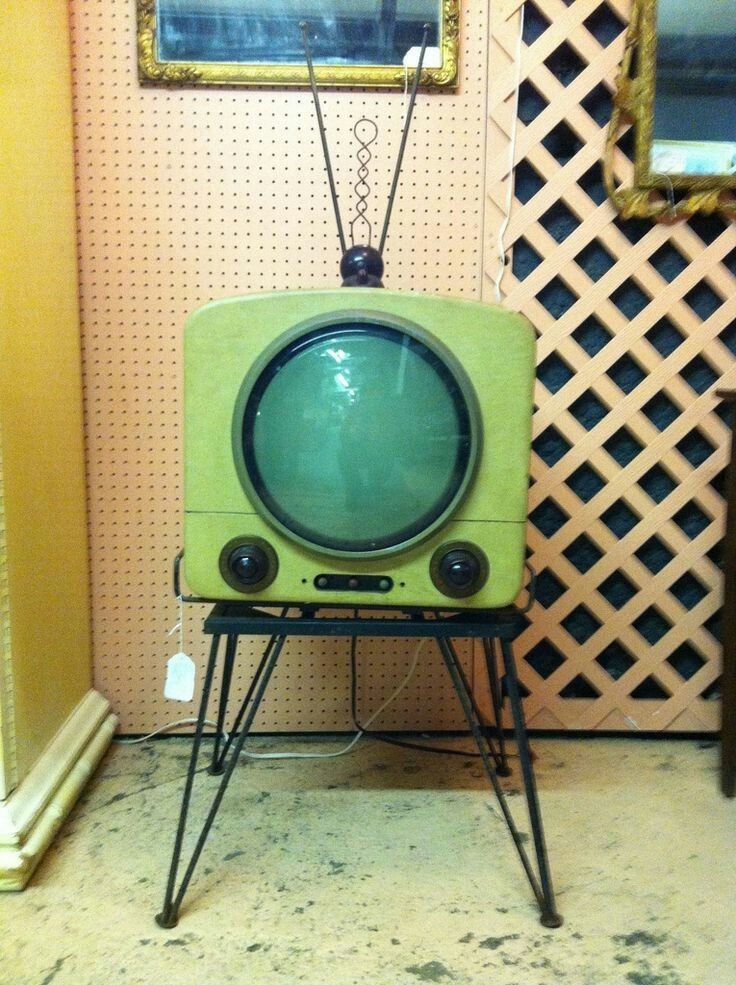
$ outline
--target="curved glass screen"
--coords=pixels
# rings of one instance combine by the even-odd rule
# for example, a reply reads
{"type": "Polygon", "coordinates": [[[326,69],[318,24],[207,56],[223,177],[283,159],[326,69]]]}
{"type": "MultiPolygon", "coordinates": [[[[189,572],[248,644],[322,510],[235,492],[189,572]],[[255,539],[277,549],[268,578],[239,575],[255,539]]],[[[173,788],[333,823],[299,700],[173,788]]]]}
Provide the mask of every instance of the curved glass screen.
{"type": "Polygon", "coordinates": [[[441,522],[457,502],[469,480],[475,454],[473,397],[440,355],[413,335],[387,325],[359,321],[336,324],[302,335],[273,357],[252,385],[246,401],[242,427],[242,451],[248,483],[267,516],[308,545],[339,553],[370,553],[386,551],[420,538],[441,522]]]}

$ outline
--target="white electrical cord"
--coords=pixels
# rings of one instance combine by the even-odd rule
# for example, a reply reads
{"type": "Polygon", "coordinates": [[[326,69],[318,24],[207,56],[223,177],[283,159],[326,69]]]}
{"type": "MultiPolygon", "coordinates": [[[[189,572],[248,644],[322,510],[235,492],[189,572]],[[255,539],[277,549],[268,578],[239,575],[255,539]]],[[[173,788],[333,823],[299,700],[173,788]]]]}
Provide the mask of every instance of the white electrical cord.
{"type": "Polygon", "coordinates": [[[497,237],[497,247],[498,267],[494,285],[497,303],[501,304],[502,298],[500,285],[506,265],[506,252],[504,242],[504,237],[509,224],[513,198],[514,174],[516,150],[518,115],[521,79],[521,59],[524,25],[524,13],[525,5],[523,1],[519,9],[519,27],[514,57],[516,70],[514,100],[511,127],[505,208],[505,213],[497,237]]]}
{"type": "Polygon", "coordinates": [[[369,727],[387,707],[391,704],[410,681],[417,667],[419,656],[427,638],[425,637],[419,641],[415,649],[411,665],[403,680],[390,696],[368,719],[361,730],[357,732],[349,744],[340,750],[330,753],[288,753],[284,752],[262,753],[254,753],[243,750],[243,754],[252,759],[326,759],[335,758],[349,753],[355,746],[369,727]]]}
{"type": "MultiPolygon", "coordinates": [[[[340,750],[329,753],[312,753],[278,752],[255,753],[243,749],[240,754],[252,759],[327,759],[334,758],[347,754],[352,750],[368,728],[378,717],[396,698],[408,684],[415,672],[418,662],[419,656],[427,638],[421,639],[415,649],[411,665],[403,680],[385,702],[368,719],[361,730],[357,732],[349,744],[340,750]]],[[[197,718],[185,718],[161,726],[145,736],[129,739],[115,739],[116,744],[129,745],[142,743],[162,733],[182,725],[197,724],[197,718]]],[[[216,727],[215,723],[209,720],[205,720],[204,724],[216,727]]],[[[228,741],[228,734],[223,732],[223,738],[228,741]]]]}
{"type": "Polygon", "coordinates": [[[183,612],[183,600],[181,595],[177,595],[178,611],[178,619],[176,623],[169,631],[167,635],[171,637],[174,633],[178,631],[179,652],[183,652],[184,649],[183,628],[184,617],[183,612]]]}
{"type": "Polygon", "coordinates": [[[674,211],[675,207],[675,200],[673,183],[669,174],[665,172],[659,172],[655,171],[654,173],[664,178],[667,183],[666,193],[670,210],[674,211]]]}
{"type": "MultiPolygon", "coordinates": [[[[148,740],[162,733],[183,725],[196,724],[199,719],[192,717],[182,719],[160,726],[152,732],[144,736],[131,739],[126,739],[122,738],[113,740],[116,744],[127,745],[139,744],[148,740]]],[[[217,728],[215,723],[209,720],[205,720],[204,724],[217,728]]],[[[227,733],[223,733],[223,736],[227,742],[228,737],[227,733]]]]}

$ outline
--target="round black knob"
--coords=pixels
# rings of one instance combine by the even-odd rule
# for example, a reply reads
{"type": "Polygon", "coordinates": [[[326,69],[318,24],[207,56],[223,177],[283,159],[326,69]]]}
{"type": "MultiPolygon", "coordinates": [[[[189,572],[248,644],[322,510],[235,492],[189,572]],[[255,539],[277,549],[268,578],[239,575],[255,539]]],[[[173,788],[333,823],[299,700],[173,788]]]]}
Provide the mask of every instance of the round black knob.
{"type": "Polygon", "coordinates": [[[468,550],[459,549],[451,551],[443,557],[440,563],[440,574],[447,583],[461,589],[468,588],[476,581],[480,573],[481,567],[478,558],[468,550]]]}
{"type": "Polygon", "coordinates": [[[222,577],[229,586],[239,592],[248,593],[260,591],[268,587],[276,578],[279,566],[277,555],[268,542],[258,537],[241,536],[230,541],[223,547],[219,559],[219,569],[222,577]]]}
{"type": "Polygon", "coordinates": [[[268,558],[263,549],[256,545],[242,545],[234,550],[230,555],[228,565],[236,579],[246,585],[252,585],[262,580],[268,572],[269,564],[268,558]]]}
{"type": "Polygon", "coordinates": [[[452,551],[444,556],[440,565],[440,570],[445,580],[459,588],[466,588],[474,582],[480,573],[480,564],[477,557],[467,551],[452,551]]]}
{"type": "Polygon", "coordinates": [[[441,546],[435,551],[430,564],[430,574],[435,587],[446,596],[454,598],[463,598],[474,594],[480,590],[487,581],[489,570],[487,558],[479,548],[470,543],[456,541],[441,546]]]}

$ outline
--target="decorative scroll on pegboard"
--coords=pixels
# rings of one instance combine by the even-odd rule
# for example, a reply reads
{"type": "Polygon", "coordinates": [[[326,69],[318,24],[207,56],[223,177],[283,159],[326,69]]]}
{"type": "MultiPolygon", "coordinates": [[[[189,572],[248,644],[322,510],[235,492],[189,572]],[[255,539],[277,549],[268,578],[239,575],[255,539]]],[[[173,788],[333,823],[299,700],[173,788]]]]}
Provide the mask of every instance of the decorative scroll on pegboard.
{"type": "MultiPolygon", "coordinates": [[[[718,217],[699,217],[669,225],[619,219],[604,195],[601,164],[615,75],[621,58],[629,4],[620,0],[526,0],[521,41],[518,2],[498,3],[491,46],[485,297],[492,301],[499,278],[509,307],[526,313],[538,331],[538,377],[530,496],[529,557],[539,574],[538,600],[517,650],[530,725],[540,728],[649,730],[715,730],[719,722],[721,572],[719,564],[724,522],[723,479],[729,455],[729,426],[715,388],[736,383],[736,228],[718,217]],[[512,142],[515,171],[510,214],[500,250],[495,237],[507,213],[509,150],[512,142]],[[512,260],[499,269],[500,252],[512,260]]],[[[620,143],[614,168],[621,183],[632,178],[633,141],[630,133],[620,143]]]]}

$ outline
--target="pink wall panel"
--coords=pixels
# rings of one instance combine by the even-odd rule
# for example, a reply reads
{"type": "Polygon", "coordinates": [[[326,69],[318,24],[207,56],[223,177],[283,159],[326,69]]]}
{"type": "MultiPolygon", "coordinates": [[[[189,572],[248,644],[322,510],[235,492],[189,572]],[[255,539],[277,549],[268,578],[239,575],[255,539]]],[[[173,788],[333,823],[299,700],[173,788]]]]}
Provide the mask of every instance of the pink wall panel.
{"type": "MultiPolygon", "coordinates": [[[[178,617],[170,586],[170,564],[181,543],[181,355],[183,323],[188,312],[209,299],[253,291],[338,285],[339,250],[310,94],[303,90],[144,88],[137,81],[134,4],[129,0],[75,0],[71,5],[73,52],[87,454],[96,686],[111,699],[124,732],[143,732],[194,709],[163,700],[165,661],[176,648],[166,634],[178,617]]],[[[385,256],[388,287],[479,297],[481,290],[487,22],[485,5],[473,0],[463,6],[461,84],[456,94],[420,94],[385,256]]],[[[267,729],[349,729],[347,643],[303,640],[288,651],[260,723],[267,729]]],[[[345,220],[350,217],[357,166],[352,126],[364,114],[376,120],[380,131],[371,166],[369,215],[380,229],[406,105],[403,93],[335,91],[323,94],[323,108],[345,220]]],[[[383,722],[394,727],[455,727],[460,723],[438,659],[425,653],[416,681],[383,722]]],[[[386,696],[410,659],[410,647],[389,641],[365,647],[361,693],[365,716],[386,696]]],[[[191,606],[185,618],[185,646],[200,664],[203,659],[202,610],[191,606]]]]}

